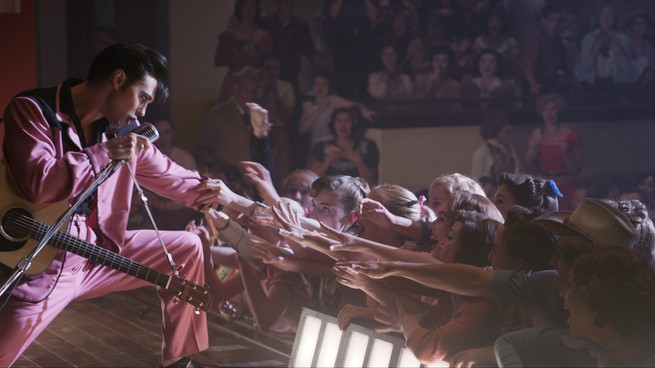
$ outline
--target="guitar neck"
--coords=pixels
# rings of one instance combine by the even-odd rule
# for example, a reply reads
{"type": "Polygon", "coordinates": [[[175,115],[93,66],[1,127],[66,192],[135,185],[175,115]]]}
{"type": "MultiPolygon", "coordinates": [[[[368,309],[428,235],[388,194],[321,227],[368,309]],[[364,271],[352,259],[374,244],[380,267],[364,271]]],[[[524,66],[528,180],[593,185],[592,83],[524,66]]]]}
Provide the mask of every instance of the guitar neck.
{"type": "MultiPolygon", "coordinates": [[[[158,272],[120,255],[65,233],[59,231],[49,240],[48,244],[57,248],[62,249],[103,265],[130,275],[140,279],[167,289],[171,280],[171,276],[158,272]]],[[[34,239],[41,240],[48,230],[48,226],[38,221],[31,219],[22,219],[28,224],[23,224],[34,239]]]]}

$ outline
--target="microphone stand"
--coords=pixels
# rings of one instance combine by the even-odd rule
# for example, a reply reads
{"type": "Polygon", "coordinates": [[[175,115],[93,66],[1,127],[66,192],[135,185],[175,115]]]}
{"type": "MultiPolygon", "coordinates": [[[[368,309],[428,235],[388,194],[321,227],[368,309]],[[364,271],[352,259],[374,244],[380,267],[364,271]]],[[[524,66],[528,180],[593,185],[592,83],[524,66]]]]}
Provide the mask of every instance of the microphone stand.
{"type": "MultiPolygon", "coordinates": [[[[126,162],[123,160],[114,160],[102,171],[94,182],[83,194],[79,196],[65,213],[61,215],[59,219],[54,224],[50,226],[48,230],[31,253],[21,260],[14,271],[9,278],[0,289],[0,299],[8,291],[12,291],[20,279],[31,265],[33,259],[45,246],[58,230],[90,195],[96,191],[98,187],[102,183],[122,166],[126,162]]],[[[0,305],[1,310],[4,305],[0,305]]],[[[8,300],[9,295],[6,296],[8,300]]]]}

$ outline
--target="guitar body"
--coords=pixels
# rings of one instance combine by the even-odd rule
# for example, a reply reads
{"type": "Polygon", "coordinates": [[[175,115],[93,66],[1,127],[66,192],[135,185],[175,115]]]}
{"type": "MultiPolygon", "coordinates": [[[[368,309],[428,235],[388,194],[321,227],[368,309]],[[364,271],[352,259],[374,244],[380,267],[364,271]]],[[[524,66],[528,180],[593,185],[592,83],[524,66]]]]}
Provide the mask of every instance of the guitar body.
{"type": "MultiPolygon", "coordinates": [[[[22,198],[15,189],[9,178],[5,162],[0,161],[0,263],[12,268],[16,268],[20,261],[32,252],[38,244],[38,240],[33,239],[23,234],[18,234],[5,225],[9,216],[17,210],[32,218],[38,218],[49,224],[54,223],[70,206],[65,202],[47,205],[35,205],[22,198]]],[[[50,264],[57,253],[58,249],[47,244],[33,260],[26,273],[35,274],[43,272],[50,264]]]]}
{"type": "MultiPolygon", "coordinates": [[[[23,199],[17,192],[8,178],[7,168],[4,162],[0,161],[0,263],[15,270],[21,261],[33,251],[47,232],[51,224],[57,221],[62,214],[68,209],[68,203],[63,203],[52,205],[36,206],[23,199]],[[39,219],[45,219],[48,223],[41,223],[39,219]]],[[[201,310],[208,311],[211,305],[212,295],[206,286],[197,285],[191,282],[158,272],[130,259],[75,237],[58,229],[43,249],[33,260],[26,273],[35,274],[42,272],[50,265],[59,249],[74,253],[87,259],[96,264],[100,264],[130,275],[158,286],[167,290],[179,298],[196,307],[196,314],[201,310]]]]}

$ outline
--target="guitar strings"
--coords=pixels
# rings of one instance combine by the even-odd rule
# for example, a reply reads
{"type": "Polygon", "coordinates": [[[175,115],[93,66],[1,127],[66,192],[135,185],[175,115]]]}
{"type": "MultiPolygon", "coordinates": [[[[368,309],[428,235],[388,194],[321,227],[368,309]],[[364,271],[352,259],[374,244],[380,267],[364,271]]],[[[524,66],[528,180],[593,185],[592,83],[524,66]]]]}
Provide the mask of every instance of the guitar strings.
{"type": "MultiPolygon", "coordinates": [[[[178,297],[199,307],[206,307],[208,303],[202,302],[203,296],[207,297],[206,302],[211,296],[207,291],[197,285],[175,277],[166,275],[116,253],[100,247],[61,231],[57,231],[48,243],[60,249],[74,253],[94,262],[113,268],[175,292],[178,297]],[[185,294],[197,290],[194,297],[185,294]],[[169,280],[176,281],[179,285],[173,282],[169,284],[169,280]]],[[[4,228],[8,225],[12,229],[25,231],[36,239],[42,239],[48,229],[47,225],[28,216],[22,215],[11,209],[3,217],[1,223],[4,228]]]]}
{"type": "MultiPolygon", "coordinates": [[[[68,234],[58,231],[53,237],[49,243],[53,243],[55,247],[66,250],[86,258],[94,262],[108,266],[115,265],[118,269],[134,276],[143,275],[143,279],[164,287],[170,277],[144,266],[137,262],[128,259],[106,249],[99,247],[68,234]]],[[[22,230],[34,235],[36,239],[40,239],[45,235],[48,227],[44,224],[29,217],[9,211],[5,217],[9,220],[6,224],[3,220],[3,226],[12,225],[18,225],[18,230],[22,230]]]]}

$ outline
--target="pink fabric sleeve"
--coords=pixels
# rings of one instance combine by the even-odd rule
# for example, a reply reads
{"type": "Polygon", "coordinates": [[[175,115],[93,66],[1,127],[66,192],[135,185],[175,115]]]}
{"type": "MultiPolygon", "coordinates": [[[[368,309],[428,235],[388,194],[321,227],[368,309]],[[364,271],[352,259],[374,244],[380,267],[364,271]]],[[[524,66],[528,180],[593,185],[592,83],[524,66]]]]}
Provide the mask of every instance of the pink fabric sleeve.
{"type": "Polygon", "coordinates": [[[20,97],[11,101],[5,111],[4,117],[5,132],[4,149],[7,154],[5,158],[11,173],[19,189],[28,201],[35,203],[53,203],[71,198],[86,188],[94,181],[96,174],[110,162],[109,158],[103,147],[97,145],[90,147],[83,151],[64,152],[64,145],[61,134],[57,132],[57,128],[50,127],[37,104],[27,97],[20,97]],[[22,163],[20,167],[11,163],[22,163]]]}

